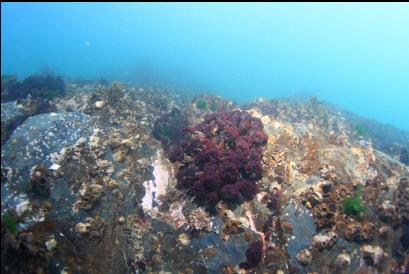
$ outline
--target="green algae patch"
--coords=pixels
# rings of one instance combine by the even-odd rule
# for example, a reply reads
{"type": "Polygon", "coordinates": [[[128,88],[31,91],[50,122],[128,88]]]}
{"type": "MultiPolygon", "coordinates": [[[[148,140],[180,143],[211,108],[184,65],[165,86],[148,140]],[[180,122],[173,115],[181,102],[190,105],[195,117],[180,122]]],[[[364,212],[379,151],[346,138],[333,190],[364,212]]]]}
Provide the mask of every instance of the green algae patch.
{"type": "Polygon", "coordinates": [[[359,216],[362,212],[366,211],[366,209],[363,204],[362,200],[362,196],[363,186],[359,185],[353,197],[349,197],[344,200],[342,204],[343,213],[347,215],[359,216]]]}

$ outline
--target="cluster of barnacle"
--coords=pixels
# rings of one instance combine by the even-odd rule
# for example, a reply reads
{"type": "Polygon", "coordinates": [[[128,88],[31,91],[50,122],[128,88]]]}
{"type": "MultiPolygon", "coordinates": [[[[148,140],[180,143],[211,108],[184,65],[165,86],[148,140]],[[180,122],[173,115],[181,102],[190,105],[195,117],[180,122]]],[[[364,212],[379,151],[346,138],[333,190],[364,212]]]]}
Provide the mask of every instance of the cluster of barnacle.
{"type": "Polygon", "coordinates": [[[264,133],[262,122],[246,112],[238,110],[230,111],[224,110],[207,115],[203,122],[194,127],[184,130],[189,137],[181,146],[172,150],[169,156],[170,162],[181,162],[177,176],[178,181],[177,188],[187,190],[195,199],[198,203],[213,207],[220,201],[224,201],[228,203],[238,203],[244,200],[252,199],[258,191],[256,181],[262,177],[262,166],[261,162],[263,147],[267,142],[268,136],[264,133]]]}
{"type": "Polygon", "coordinates": [[[315,223],[319,228],[324,228],[333,226],[336,222],[340,206],[342,199],[349,193],[349,188],[343,185],[339,185],[335,186],[335,183],[331,181],[325,181],[321,185],[321,189],[317,190],[312,187],[305,192],[303,197],[302,202],[306,207],[312,209],[312,213],[314,217],[315,223]]]}
{"type": "Polygon", "coordinates": [[[78,200],[74,204],[74,208],[76,211],[80,209],[83,209],[88,210],[94,207],[94,206],[99,199],[102,195],[104,190],[104,186],[96,183],[89,184],[86,181],[82,188],[79,191],[78,200]]]}
{"type": "Polygon", "coordinates": [[[337,202],[339,199],[340,194],[338,190],[334,189],[332,183],[328,182],[321,185],[322,194],[318,191],[313,188],[311,188],[306,191],[302,202],[309,208],[312,208],[312,212],[315,220],[315,223],[319,228],[330,227],[335,224],[336,220],[337,211],[338,207],[337,202]]]}
{"type": "Polygon", "coordinates": [[[313,217],[314,215],[316,225],[320,228],[329,227],[335,224],[336,220],[335,221],[336,210],[325,203],[322,203],[313,208],[313,217]]]}
{"type": "Polygon", "coordinates": [[[342,228],[344,238],[349,241],[354,241],[358,242],[365,241],[372,241],[376,232],[376,228],[374,224],[370,222],[361,222],[363,223],[355,222],[350,222],[344,225],[340,225],[342,228]]]}
{"type": "Polygon", "coordinates": [[[81,223],[76,224],[75,229],[78,233],[85,235],[91,240],[100,240],[103,236],[107,225],[107,221],[103,218],[101,216],[97,215],[95,218],[87,217],[84,222],[79,222],[81,223]]]}

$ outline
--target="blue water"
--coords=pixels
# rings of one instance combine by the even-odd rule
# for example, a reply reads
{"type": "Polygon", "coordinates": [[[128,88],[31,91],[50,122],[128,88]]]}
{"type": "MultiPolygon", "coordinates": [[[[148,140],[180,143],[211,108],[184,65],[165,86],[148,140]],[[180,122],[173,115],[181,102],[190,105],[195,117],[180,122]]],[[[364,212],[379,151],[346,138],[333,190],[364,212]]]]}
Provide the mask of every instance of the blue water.
{"type": "Polygon", "coordinates": [[[147,85],[156,85],[194,92],[214,93],[241,102],[260,96],[271,98],[292,96],[303,97],[312,95],[362,115],[409,130],[409,4],[368,3],[358,4],[333,3],[329,4],[268,4],[218,4],[92,3],[1,3],[1,72],[17,74],[21,78],[34,73],[51,70],[66,77],[97,78],[102,77],[147,85]]]}

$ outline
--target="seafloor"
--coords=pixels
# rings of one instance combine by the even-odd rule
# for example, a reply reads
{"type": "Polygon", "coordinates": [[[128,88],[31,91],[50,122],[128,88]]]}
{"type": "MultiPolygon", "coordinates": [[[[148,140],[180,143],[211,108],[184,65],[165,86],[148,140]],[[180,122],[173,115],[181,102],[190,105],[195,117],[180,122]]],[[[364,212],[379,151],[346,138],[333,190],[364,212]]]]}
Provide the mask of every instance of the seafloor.
{"type": "Polygon", "coordinates": [[[21,98],[3,97],[3,91],[7,92],[2,80],[1,137],[1,273],[329,273],[409,273],[409,133],[365,119],[319,101],[314,97],[307,101],[259,99],[241,106],[219,97],[207,95],[187,97],[162,89],[93,82],[67,82],[64,94],[21,98]]]}

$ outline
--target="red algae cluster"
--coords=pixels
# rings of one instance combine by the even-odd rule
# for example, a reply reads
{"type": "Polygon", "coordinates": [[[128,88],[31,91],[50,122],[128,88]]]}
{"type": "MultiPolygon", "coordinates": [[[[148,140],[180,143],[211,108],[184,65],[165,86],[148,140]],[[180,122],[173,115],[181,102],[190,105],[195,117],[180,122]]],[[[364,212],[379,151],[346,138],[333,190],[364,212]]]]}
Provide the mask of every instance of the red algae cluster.
{"type": "Polygon", "coordinates": [[[213,207],[220,201],[231,203],[239,203],[243,201],[252,199],[258,191],[256,181],[262,177],[262,164],[261,160],[263,148],[267,142],[268,136],[264,133],[262,122],[244,111],[237,110],[231,111],[224,110],[207,115],[202,122],[194,127],[184,130],[189,137],[177,148],[172,150],[169,156],[170,161],[181,163],[177,176],[178,181],[177,188],[187,190],[195,199],[198,203],[213,207]]]}

